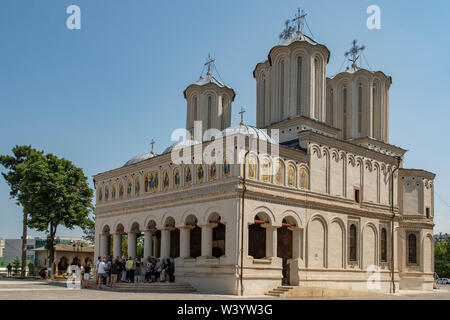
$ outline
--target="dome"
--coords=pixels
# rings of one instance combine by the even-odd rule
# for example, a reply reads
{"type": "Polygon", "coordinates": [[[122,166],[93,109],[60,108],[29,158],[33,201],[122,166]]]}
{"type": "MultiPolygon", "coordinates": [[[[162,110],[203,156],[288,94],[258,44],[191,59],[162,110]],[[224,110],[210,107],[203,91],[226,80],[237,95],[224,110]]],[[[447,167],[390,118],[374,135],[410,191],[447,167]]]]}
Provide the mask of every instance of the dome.
{"type": "Polygon", "coordinates": [[[167,153],[187,147],[199,144],[201,144],[202,143],[196,140],[184,140],[182,141],[176,142],[165,149],[163,153],[167,153]]]}
{"type": "Polygon", "coordinates": [[[274,140],[267,134],[267,132],[261,129],[252,126],[248,126],[243,124],[231,127],[225,129],[215,136],[216,139],[236,134],[240,134],[248,136],[257,139],[265,141],[267,141],[270,143],[275,144],[274,140]]]}
{"type": "Polygon", "coordinates": [[[134,157],[125,163],[124,166],[132,165],[132,164],[140,162],[153,157],[155,156],[155,153],[151,151],[151,152],[144,154],[138,155],[134,157]]]}

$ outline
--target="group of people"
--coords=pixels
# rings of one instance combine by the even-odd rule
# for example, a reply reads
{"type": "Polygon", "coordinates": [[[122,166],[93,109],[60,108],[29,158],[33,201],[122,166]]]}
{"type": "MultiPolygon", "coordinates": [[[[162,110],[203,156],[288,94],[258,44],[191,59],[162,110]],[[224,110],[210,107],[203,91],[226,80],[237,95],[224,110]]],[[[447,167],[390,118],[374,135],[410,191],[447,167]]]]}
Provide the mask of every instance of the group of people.
{"type": "Polygon", "coordinates": [[[95,266],[96,278],[96,282],[99,288],[103,285],[105,285],[115,289],[117,282],[138,283],[166,282],[164,281],[175,282],[174,271],[175,271],[174,264],[168,259],[161,260],[156,258],[148,257],[146,260],[142,261],[138,258],[126,257],[118,257],[114,258],[111,256],[103,258],[99,256],[95,266]]]}

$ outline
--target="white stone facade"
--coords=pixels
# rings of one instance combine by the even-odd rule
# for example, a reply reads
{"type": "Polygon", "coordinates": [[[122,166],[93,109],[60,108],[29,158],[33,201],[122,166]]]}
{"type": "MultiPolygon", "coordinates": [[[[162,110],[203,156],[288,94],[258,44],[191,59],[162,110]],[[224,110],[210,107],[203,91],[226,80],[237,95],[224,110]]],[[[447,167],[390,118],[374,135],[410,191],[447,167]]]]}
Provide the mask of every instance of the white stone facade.
{"type": "MultiPolygon", "coordinates": [[[[342,288],[361,291],[372,290],[367,282],[376,268],[380,292],[391,292],[400,288],[432,289],[433,273],[433,174],[422,170],[403,169],[404,149],[388,144],[388,90],[392,79],[379,72],[372,73],[362,69],[337,75],[330,80],[325,77],[329,54],[326,47],[297,34],[293,39],[273,48],[267,61],[257,65],[254,72],[257,83],[257,127],[280,130],[280,145],[269,145],[270,150],[280,148],[276,157],[260,150],[249,150],[247,143],[244,148],[228,148],[227,153],[237,151],[232,155],[233,163],[174,164],[169,153],[155,156],[94,176],[97,195],[95,240],[96,255],[122,256],[121,243],[123,233],[128,237],[128,256],[137,256],[136,236],[144,237],[144,257],[174,258],[176,281],[189,283],[198,289],[217,293],[240,294],[261,294],[283,283],[299,286],[342,288]],[[340,93],[343,85],[348,85],[348,118],[344,117],[340,93]],[[330,90],[336,93],[330,103],[330,90]],[[110,241],[114,241],[112,253],[109,249],[110,241]]],[[[222,129],[230,125],[231,104],[235,92],[210,78],[188,87],[185,92],[187,103],[187,130],[192,129],[194,119],[208,123],[206,127],[222,129]],[[207,92],[213,94],[211,119],[204,118],[207,92]],[[230,109],[215,102],[222,95],[226,96],[230,109]]],[[[183,153],[189,151],[197,158],[211,142],[205,141],[201,144],[184,146],[183,153]]],[[[249,127],[230,136],[220,135],[216,142],[245,138],[249,127]]]]}

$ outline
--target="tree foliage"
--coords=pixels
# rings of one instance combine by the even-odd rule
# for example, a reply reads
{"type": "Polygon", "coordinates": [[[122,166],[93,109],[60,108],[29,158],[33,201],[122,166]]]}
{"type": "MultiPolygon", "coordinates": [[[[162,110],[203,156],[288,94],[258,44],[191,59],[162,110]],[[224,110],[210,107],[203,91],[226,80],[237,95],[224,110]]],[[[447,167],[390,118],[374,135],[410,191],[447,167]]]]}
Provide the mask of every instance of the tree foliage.
{"type": "Polygon", "coordinates": [[[450,239],[446,240],[448,241],[443,241],[435,245],[435,272],[440,276],[438,277],[450,278],[450,239]]]}
{"type": "Polygon", "coordinates": [[[92,189],[88,186],[87,179],[82,170],[74,166],[72,162],[63,158],[61,159],[52,154],[47,154],[38,158],[37,160],[27,164],[23,169],[24,175],[21,188],[23,193],[27,195],[25,200],[22,204],[25,210],[30,213],[29,222],[29,226],[39,231],[43,231],[47,232],[47,247],[49,250],[49,265],[53,267],[55,238],[58,226],[62,225],[69,229],[73,229],[76,225],[82,228],[89,224],[89,215],[93,207],[91,202],[93,195],[92,189]]]}

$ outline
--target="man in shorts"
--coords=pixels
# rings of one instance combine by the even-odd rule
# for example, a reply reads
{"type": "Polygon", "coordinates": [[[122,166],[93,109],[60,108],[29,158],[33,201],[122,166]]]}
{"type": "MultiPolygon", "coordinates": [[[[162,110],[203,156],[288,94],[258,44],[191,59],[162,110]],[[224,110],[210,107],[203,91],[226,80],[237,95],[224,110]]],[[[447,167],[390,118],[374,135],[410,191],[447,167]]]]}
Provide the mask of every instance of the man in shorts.
{"type": "Polygon", "coordinates": [[[99,279],[98,286],[98,288],[101,288],[102,283],[103,285],[103,280],[107,281],[106,282],[106,285],[108,285],[109,281],[109,276],[106,272],[107,266],[107,262],[106,258],[102,258],[104,259],[100,261],[102,262],[99,262],[97,271],[99,279]]]}

